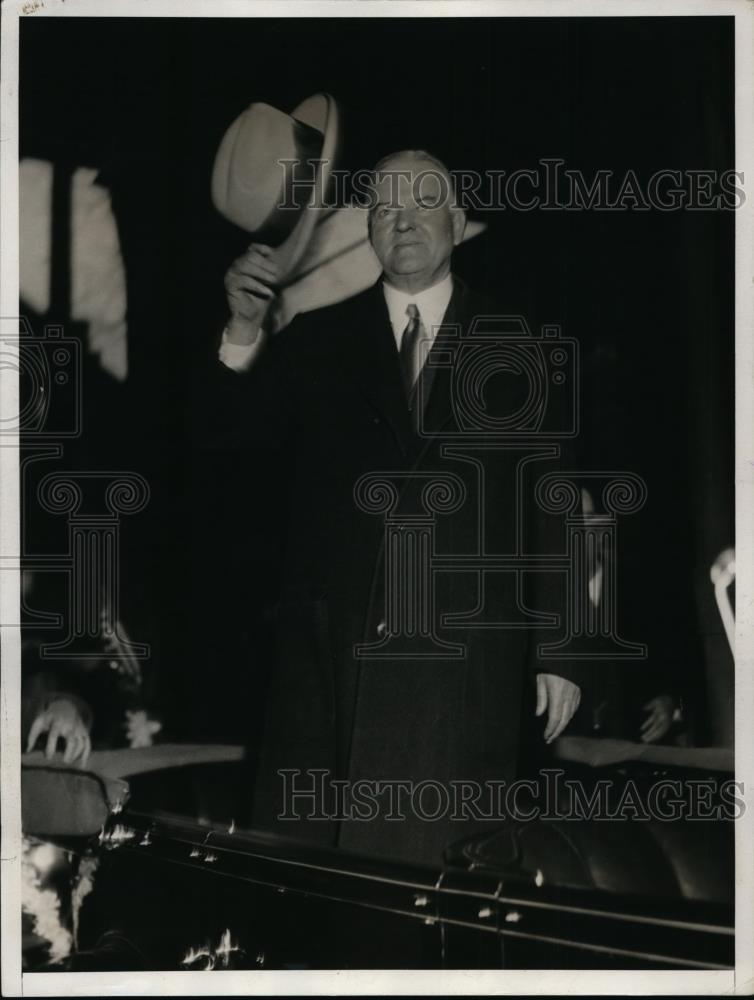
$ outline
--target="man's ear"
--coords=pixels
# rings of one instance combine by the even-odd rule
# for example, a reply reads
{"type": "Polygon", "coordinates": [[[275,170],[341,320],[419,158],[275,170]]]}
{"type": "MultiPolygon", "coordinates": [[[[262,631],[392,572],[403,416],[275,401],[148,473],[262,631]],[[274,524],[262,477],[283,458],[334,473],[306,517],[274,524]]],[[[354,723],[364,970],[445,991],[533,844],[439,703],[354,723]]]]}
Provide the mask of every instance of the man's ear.
{"type": "Polygon", "coordinates": [[[466,214],[464,210],[458,207],[451,208],[451,220],[453,235],[453,241],[456,246],[462,242],[466,226],[466,214]]]}

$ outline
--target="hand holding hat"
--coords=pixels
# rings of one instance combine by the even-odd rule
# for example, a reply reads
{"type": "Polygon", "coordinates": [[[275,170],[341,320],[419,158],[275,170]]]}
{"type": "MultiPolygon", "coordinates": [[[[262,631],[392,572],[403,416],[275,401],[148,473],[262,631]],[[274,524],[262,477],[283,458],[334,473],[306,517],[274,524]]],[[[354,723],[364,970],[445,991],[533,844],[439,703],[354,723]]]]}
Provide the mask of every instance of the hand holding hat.
{"type": "Polygon", "coordinates": [[[231,267],[226,277],[226,289],[232,316],[228,337],[238,343],[252,343],[276,292],[293,272],[311,237],[333,165],[336,148],[338,116],[335,102],[329,95],[315,94],[298,105],[290,115],[263,103],[253,103],[234,121],[224,136],[215,159],[212,181],[212,195],[215,206],[223,216],[254,235],[258,239],[231,267]]]}
{"type": "Polygon", "coordinates": [[[266,244],[252,243],[248,250],[234,261],[225,276],[225,287],[231,316],[227,329],[228,340],[232,343],[247,345],[254,344],[279,285],[281,270],[275,258],[273,249],[266,244]]]}
{"type": "MultiPolygon", "coordinates": [[[[272,332],[282,329],[299,313],[339,302],[364,290],[377,280],[382,270],[368,240],[367,209],[356,205],[328,210],[323,203],[338,146],[338,108],[332,96],[317,93],[299,104],[289,115],[263,103],[253,103],[231,124],[218,149],[212,177],[212,197],[216,208],[226,218],[253,235],[255,241],[230,267],[225,281],[231,317],[227,332],[231,344],[254,344],[262,325],[272,332]]],[[[484,231],[485,223],[469,221],[463,242],[484,231]]]]}

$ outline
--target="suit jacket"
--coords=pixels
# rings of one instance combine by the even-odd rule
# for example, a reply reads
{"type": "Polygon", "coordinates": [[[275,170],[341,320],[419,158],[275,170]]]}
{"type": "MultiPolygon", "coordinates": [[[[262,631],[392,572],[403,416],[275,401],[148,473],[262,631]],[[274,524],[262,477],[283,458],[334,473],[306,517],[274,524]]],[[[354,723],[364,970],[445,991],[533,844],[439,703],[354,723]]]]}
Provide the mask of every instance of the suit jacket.
{"type": "MultiPolygon", "coordinates": [[[[353,491],[361,476],[380,472],[395,478],[400,496],[394,516],[421,514],[421,490],[433,473],[452,476],[466,497],[452,514],[434,513],[435,552],[447,557],[514,551],[522,538],[539,553],[566,551],[563,520],[545,515],[530,498],[516,516],[518,489],[533,497],[533,479],[557,466],[553,447],[543,447],[536,460],[522,461],[527,449],[453,446],[443,449],[460,425],[450,368],[427,366],[433,373],[424,415],[424,436],[416,433],[403,388],[396,346],[380,284],[345,302],[301,316],[270,341],[250,371],[242,375],[219,366],[209,436],[212,444],[242,456],[250,490],[266,490],[273,479],[285,504],[281,595],[274,612],[277,638],[255,801],[255,825],[357,850],[435,861],[445,843],[469,832],[468,826],[445,817],[430,823],[414,816],[399,824],[379,817],[370,822],[276,822],[283,809],[280,769],[321,769],[344,780],[461,781],[510,780],[516,774],[526,669],[558,673],[582,683],[573,662],[539,664],[535,649],[543,634],[521,624],[521,605],[556,614],[563,600],[563,581],[556,574],[530,573],[523,582],[510,573],[491,574],[482,581],[476,572],[452,569],[436,574],[435,633],[444,641],[464,648],[461,657],[415,658],[410,644],[388,659],[356,656],[355,647],[384,637],[386,593],[384,571],[385,519],[357,503],[353,491]],[[468,625],[442,625],[443,614],[468,614],[468,625]],[[489,620],[513,623],[510,627],[489,627],[489,620]]],[[[490,312],[489,304],[456,280],[444,324],[466,338],[473,317],[490,312]]],[[[505,396],[512,386],[504,381],[490,392],[505,396]]],[[[315,780],[301,775],[299,789],[315,780]]],[[[443,349],[440,335],[431,351],[443,349]]]]}

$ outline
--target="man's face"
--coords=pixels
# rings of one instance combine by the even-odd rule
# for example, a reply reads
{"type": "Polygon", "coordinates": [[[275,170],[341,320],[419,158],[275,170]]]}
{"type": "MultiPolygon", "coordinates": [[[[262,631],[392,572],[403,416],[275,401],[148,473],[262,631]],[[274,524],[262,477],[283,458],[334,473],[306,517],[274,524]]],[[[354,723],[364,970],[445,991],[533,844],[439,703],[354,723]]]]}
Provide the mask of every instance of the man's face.
{"type": "Polygon", "coordinates": [[[382,166],[376,179],[376,203],[370,214],[370,237],[373,248],[390,283],[410,291],[419,291],[441,280],[450,271],[450,260],[454,246],[461,242],[465,221],[463,211],[451,208],[452,199],[449,179],[431,163],[407,154],[392,158],[382,166]]]}

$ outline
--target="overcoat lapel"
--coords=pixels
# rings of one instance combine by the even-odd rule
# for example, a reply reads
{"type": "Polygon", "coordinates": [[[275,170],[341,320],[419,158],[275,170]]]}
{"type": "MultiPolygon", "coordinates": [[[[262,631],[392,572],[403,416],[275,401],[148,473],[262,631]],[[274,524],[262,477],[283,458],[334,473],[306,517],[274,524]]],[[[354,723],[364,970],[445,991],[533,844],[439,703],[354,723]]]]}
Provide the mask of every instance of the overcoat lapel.
{"type": "Polygon", "coordinates": [[[415,404],[424,408],[420,425],[420,442],[418,448],[419,461],[427,448],[453,417],[452,381],[458,341],[465,335],[467,325],[470,320],[467,288],[460,280],[453,277],[453,293],[440,328],[436,332],[435,338],[420,377],[420,387],[415,404]]]}
{"type": "Polygon", "coordinates": [[[398,353],[381,284],[380,282],[363,294],[356,319],[359,329],[350,332],[352,369],[355,380],[370,403],[392,428],[399,446],[405,456],[410,453],[414,436],[404,388],[398,353]]]}
{"type": "Polygon", "coordinates": [[[413,419],[406,402],[399,357],[380,281],[361,296],[354,322],[358,330],[348,331],[353,376],[369,402],[391,427],[404,456],[421,457],[426,448],[453,416],[452,391],[452,362],[445,365],[445,359],[454,357],[450,345],[464,335],[469,319],[468,289],[459,279],[454,278],[452,296],[420,377],[420,384],[414,398],[414,405],[424,407],[421,421],[413,419]],[[417,442],[417,425],[420,429],[420,436],[417,442]]]}

